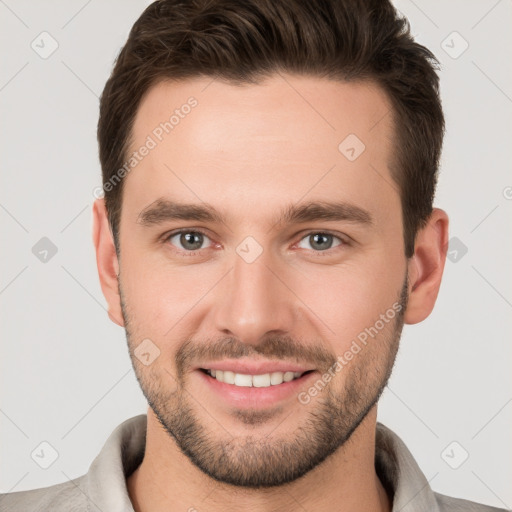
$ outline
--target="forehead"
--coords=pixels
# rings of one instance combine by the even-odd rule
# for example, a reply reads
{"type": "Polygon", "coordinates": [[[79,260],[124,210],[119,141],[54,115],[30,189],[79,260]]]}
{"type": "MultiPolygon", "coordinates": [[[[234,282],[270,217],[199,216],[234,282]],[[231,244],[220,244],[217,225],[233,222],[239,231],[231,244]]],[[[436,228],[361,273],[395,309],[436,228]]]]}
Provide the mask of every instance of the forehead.
{"type": "Polygon", "coordinates": [[[131,209],[134,215],[159,197],[167,196],[188,202],[207,202],[227,211],[231,207],[250,212],[256,217],[265,214],[261,209],[263,200],[268,210],[303,198],[344,199],[386,209],[392,196],[398,192],[388,169],[392,148],[393,131],[390,105],[384,92],[375,84],[367,82],[347,83],[320,78],[277,74],[258,84],[237,85],[209,77],[158,83],[147,92],[139,106],[132,130],[132,142],[128,156],[146,146],[150,148],[126,176],[123,205],[131,209]]]}
{"type": "Polygon", "coordinates": [[[260,140],[300,144],[306,140],[310,142],[305,149],[314,149],[311,144],[322,140],[324,148],[329,145],[336,149],[339,138],[349,133],[353,133],[363,140],[373,139],[391,129],[390,104],[383,90],[373,82],[343,82],[314,77],[276,74],[257,84],[247,84],[239,85],[207,77],[172,82],[166,81],[159,82],[148,90],[140,104],[135,119],[133,133],[136,142],[140,137],[155,132],[158,139],[158,127],[170,121],[172,130],[161,135],[165,138],[171,133],[177,142],[188,142],[204,152],[215,153],[238,149],[236,143],[240,138],[253,137],[255,144],[260,140]],[[228,135],[223,141],[222,149],[218,146],[219,138],[228,135]],[[191,102],[198,103],[194,108],[188,106],[191,102]]]}

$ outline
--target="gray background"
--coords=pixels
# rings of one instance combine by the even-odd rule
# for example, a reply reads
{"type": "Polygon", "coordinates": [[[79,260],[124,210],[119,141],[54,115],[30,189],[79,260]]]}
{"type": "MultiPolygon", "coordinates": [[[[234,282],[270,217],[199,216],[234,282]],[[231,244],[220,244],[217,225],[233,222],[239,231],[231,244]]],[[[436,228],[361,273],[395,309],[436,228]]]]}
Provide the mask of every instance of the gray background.
{"type": "MultiPolygon", "coordinates": [[[[99,284],[91,235],[91,210],[94,188],[101,184],[95,131],[98,113],[98,100],[114,59],[147,1],[52,0],[47,2],[0,0],[0,37],[2,60],[0,84],[1,132],[1,158],[0,215],[3,243],[0,288],[1,327],[0,492],[15,491],[55,484],[84,474],[112,430],[124,419],[146,411],[146,404],[132,371],[123,330],[109,320],[99,284]],[[48,242],[49,238],[58,252],[37,255],[48,242]],[[48,442],[59,456],[46,470],[39,465],[51,463],[53,451],[43,441],[48,442]],[[52,49],[53,39],[59,46],[47,59],[39,55],[52,49]]],[[[435,311],[424,323],[405,327],[395,372],[381,401],[378,418],[402,436],[436,491],[507,508],[512,507],[512,400],[511,371],[512,245],[511,241],[512,177],[510,172],[512,131],[511,21],[512,7],[510,0],[449,1],[403,0],[395,4],[409,19],[417,40],[431,49],[442,62],[442,97],[448,126],[436,204],[450,215],[450,256],[435,311]]]]}

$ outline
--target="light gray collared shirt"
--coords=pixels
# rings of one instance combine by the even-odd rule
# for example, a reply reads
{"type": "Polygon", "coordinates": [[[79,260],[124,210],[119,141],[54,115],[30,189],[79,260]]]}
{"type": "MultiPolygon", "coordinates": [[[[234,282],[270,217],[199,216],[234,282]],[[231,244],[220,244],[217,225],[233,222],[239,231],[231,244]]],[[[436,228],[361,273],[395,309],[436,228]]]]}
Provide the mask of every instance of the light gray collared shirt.
{"type": "MultiPolygon", "coordinates": [[[[93,462],[85,475],[66,482],[39,489],[0,494],[0,512],[134,512],[126,487],[126,479],[141,463],[144,455],[147,420],[147,416],[143,414],[130,418],[122,423],[114,430],[93,462]]],[[[409,450],[397,435],[381,423],[377,423],[376,442],[376,467],[377,473],[383,484],[393,496],[393,512],[505,512],[505,510],[443,495],[433,492],[427,480],[409,450]]]]}

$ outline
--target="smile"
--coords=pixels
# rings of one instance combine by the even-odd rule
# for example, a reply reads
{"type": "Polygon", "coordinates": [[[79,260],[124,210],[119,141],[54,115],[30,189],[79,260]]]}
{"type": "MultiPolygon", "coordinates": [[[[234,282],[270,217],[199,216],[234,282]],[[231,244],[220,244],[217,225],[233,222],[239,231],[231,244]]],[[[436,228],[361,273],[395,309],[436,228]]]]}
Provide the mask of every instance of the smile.
{"type": "Polygon", "coordinates": [[[203,369],[202,371],[220,382],[240,387],[255,387],[262,388],[279,385],[285,383],[290,382],[301,377],[308,372],[293,372],[289,371],[285,372],[275,372],[255,375],[236,373],[232,371],[225,370],[203,369]]]}

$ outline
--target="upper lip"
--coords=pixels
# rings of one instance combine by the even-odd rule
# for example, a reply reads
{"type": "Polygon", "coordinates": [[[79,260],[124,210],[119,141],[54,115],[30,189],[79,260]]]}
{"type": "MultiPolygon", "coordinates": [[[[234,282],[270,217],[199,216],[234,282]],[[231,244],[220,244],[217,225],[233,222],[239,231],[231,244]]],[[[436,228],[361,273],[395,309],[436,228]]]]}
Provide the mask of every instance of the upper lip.
{"type": "Polygon", "coordinates": [[[223,360],[219,361],[206,362],[197,369],[231,371],[239,374],[258,375],[276,372],[298,372],[303,373],[310,370],[314,370],[311,367],[292,362],[278,361],[233,360],[223,360]]]}

